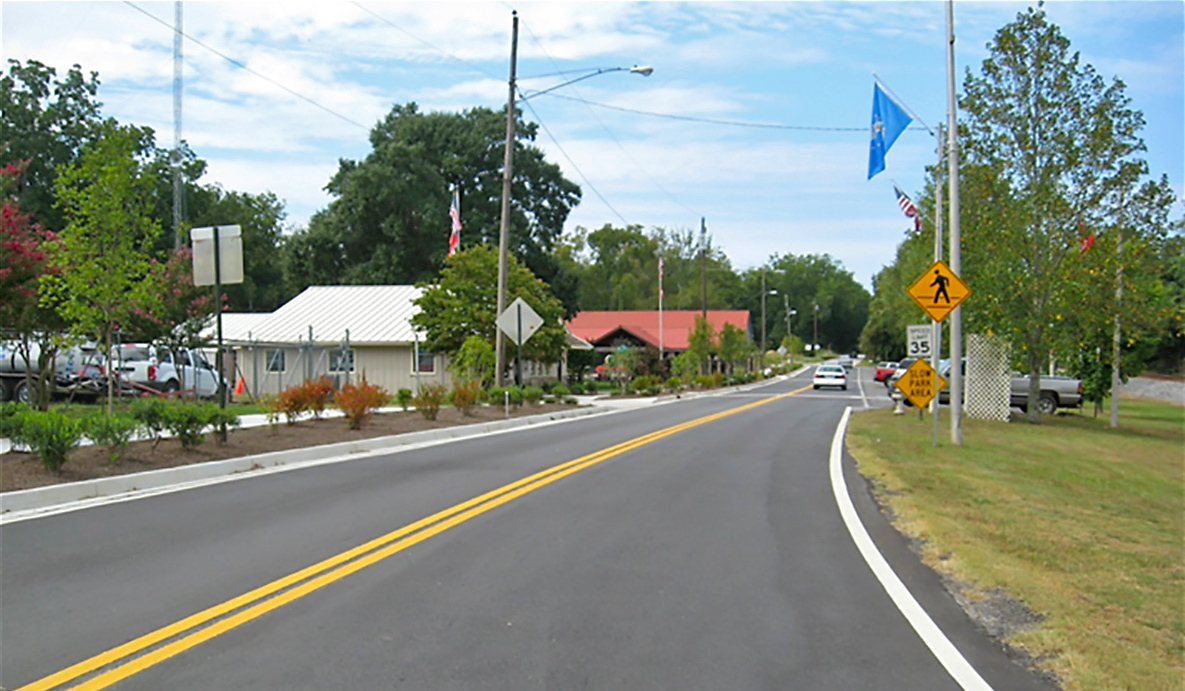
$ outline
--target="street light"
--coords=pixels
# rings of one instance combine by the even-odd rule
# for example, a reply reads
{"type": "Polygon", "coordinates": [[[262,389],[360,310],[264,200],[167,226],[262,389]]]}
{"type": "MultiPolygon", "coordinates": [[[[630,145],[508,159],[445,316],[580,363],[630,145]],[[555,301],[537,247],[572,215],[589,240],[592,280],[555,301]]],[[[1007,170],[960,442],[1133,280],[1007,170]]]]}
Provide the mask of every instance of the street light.
{"type": "MultiPolygon", "coordinates": [[[[506,132],[499,243],[499,266],[497,296],[497,315],[501,315],[506,308],[506,291],[510,208],[512,192],[513,150],[515,131],[515,111],[518,22],[517,11],[512,11],[512,43],[508,86],[509,90],[506,114],[506,132]]],[[[624,71],[649,76],[654,70],[650,67],[632,67],[594,68],[589,73],[541,91],[524,96],[523,101],[588,78],[609,72],[624,71]]],[[[496,386],[504,385],[504,336],[500,328],[496,328],[496,386]]]]}
{"type": "Polygon", "coordinates": [[[797,310],[789,307],[788,300],[788,294],[783,294],[787,334],[787,341],[792,341],[791,322],[791,317],[797,315],[797,310]]]}

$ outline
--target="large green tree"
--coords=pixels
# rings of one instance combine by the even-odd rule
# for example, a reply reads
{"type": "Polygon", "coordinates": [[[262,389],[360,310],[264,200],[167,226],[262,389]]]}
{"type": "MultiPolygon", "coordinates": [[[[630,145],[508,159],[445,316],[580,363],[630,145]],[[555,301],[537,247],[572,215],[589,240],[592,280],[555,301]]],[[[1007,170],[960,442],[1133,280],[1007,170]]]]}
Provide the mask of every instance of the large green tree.
{"type": "MultiPolygon", "coordinates": [[[[490,245],[478,245],[463,250],[448,258],[437,282],[427,287],[415,304],[421,309],[412,319],[412,323],[425,334],[424,347],[429,350],[455,356],[471,336],[479,336],[493,346],[496,334],[498,249],[490,245]]],[[[509,257],[507,268],[507,304],[521,297],[543,320],[543,324],[524,344],[522,350],[524,359],[545,363],[557,363],[562,356],[567,335],[562,322],[563,306],[550,292],[547,285],[514,257],[509,257]]],[[[514,352],[515,346],[511,343],[508,347],[514,352]]]]}
{"type": "Polygon", "coordinates": [[[75,162],[82,148],[95,138],[102,122],[99,112],[100,104],[96,99],[98,84],[97,73],[91,72],[88,77],[77,64],[59,80],[55,69],[35,60],[9,60],[8,71],[0,80],[0,166],[25,161],[27,165],[14,191],[16,201],[20,208],[44,228],[56,231],[64,225],[62,211],[54,205],[54,182],[61,168],[75,162]]]}
{"type": "MultiPolygon", "coordinates": [[[[1051,351],[1058,345],[1057,320],[1073,310],[1098,309],[1105,296],[1083,295],[1076,287],[1087,257],[1080,250],[1080,227],[1093,231],[1118,226],[1148,166],[1136,155],[1145,148],[1139,135],[1144,117],[1132,108],[1122,80],[1105,81],[1090,64],[1083,64],[1057,26],[1050,23],[1043,10],[1030,8],[996,33],[979,76],[967,73],[960,105],[967,115],[960,141],[968,164],[960,179],[979,185],[985,205],[971,212],[982,216],[969,223],[964,219],[963,277],[976,290],[966,309],[968,326],[1008,336],[1031,378],[1029,397],[1035,399],[1051,351]]],[[[1038,419],[1037,406],[1030,406],[1030,418],[1038,419]]]]}
{"type": "Polygon", "coordinates": [[[833,350],[846,352],[857,347],[860,334],[868,318],[871,296],[838,261],[827,255],[776,256],[765,266],[744,273],[738,293],[731,299],[732,304],[749,310],[754,316],[755,334],[760,335],[762,273],[766,291],[777,291],[777,295],[767,296],[766,313],[767,343],[779,343],[786,335],[786,307],[796,312],[790,319],[791,333],[809,343],[814,336],[816,325],[815,305],[819,305],[817,326],[819,343],[833,350]]]}
{"type": "MultiPolygon", "coordinates": [[[[421,113],[414,103],[398,105],[370,132],[371,153],[361,161],[344,160],[326,188],[336,197],[290,244],[289,269],[316,280],[330,276],[343,283],[413,283],[433,279],[445,261],[449,231],[450,184],[460,189],[463,247],[499,243],[505,113],[481,107],[459,113],[421,113]]],[[[519,120],[516,129],[509,242],[511,253],[549,284],[567,286],[572,293],[564,302],[575,306],[575,283],[560,275],[562,267],[551,255],[568,214],[581,197],[578,186],[564,178],[558,166],[545,160],[541,150],[532,145],[538,126],[519,120]]]]}

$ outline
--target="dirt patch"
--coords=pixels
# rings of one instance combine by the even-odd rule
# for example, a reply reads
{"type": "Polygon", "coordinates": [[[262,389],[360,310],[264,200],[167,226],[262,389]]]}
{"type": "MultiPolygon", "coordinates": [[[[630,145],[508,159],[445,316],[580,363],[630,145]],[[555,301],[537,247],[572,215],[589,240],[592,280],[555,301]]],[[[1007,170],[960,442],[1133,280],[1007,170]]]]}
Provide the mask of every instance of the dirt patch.
{"type": "MultiPolygon", "coordinates": [[[[350,430],[343,418],[308,419],[292,425],[283,424],[229,430],[226,444],[219,443],[213,433],[207,434],[204,443],[192,449],[182,449],[178,441],[170,439],[161,440],[154,448],[151,441],[135,442],[129,445],[117,461],[112,462],[106,447],[86,446],[73,451],[59,474],[44,468],[36,454],[12,452],[0,455],[0,492],[4,492],[182,466],[272,452],[500,420],[507,417],[501,407],[479,407],[468,417],[451,408],[442,409],[435,421],[426,420],[418,411],[377,414],[359,430],[350,430]]],[[[573,405],[543,404],[511,407],[509,417],[521,417],[575,409],[573,405]]]]}

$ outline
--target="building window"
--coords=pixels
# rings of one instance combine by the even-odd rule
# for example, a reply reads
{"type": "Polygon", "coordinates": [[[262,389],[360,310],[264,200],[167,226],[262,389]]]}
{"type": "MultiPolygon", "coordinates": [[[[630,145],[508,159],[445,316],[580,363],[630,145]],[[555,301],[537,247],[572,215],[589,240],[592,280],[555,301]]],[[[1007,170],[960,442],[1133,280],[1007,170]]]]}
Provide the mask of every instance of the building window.
{"type": "Polygon", "coordinates": [[[281,349],[267,349],[265,353],[267,371],[281,373],[286,372],[286,352],[281,349]]]}
{"type": "Polygon", "coordinates": [[[435,363],[435,353],[423,350],[418,350],[418,360],[416,364],[416,372],[419,374],[435,374],[436,370],[435,363]]]}
{"type": "Polygon", "coordinates": [[[355,368],[354,363],[354,353],[353,349],[346,350],[334,349],[329,352],[329,372],[354,372],[355,368]]]}

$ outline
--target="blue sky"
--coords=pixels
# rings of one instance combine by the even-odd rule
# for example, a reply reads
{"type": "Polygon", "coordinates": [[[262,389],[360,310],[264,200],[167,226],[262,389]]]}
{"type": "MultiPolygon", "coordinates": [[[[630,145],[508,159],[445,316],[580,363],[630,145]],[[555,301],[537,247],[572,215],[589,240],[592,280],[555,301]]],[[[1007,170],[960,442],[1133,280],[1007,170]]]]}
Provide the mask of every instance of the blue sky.
{"type": "MultiPolygon", "coordinates": [[[[204,181],[247,192],[272,191],[286,203],[289,226],[300,227],[330,200],[322,189],[342,158],[361,159],[369,152],[368,129],[397,103],[417,102],[423,111],[458,111],[476,106],[505,107],[512,8],[520,14],[518,74],[522,93],[543,90],[597,68],[653,66],[650,78],[622,72],[602,74],[527,101],[526,118],[543,126],[537,143],[585,193],[570,219],[568,228],[623,224],[697,230],[703,217],[714,242],[739,270],[760,265],[775,255],[830,254],[868,288],[873,275],[893,259],[896,247],[913,225],[896,206],[892,180],[916,198],[935,153],[932,137],[915,124],[889,151],[887,171],[867,180],[868,133],[874,72],[932,128],[946,119],[945,3],[934,0],[907,2],[445,2],[185,2],[184,19],[185,42],[183,137],[210,168],[204,181]],[[246,72],[217,53],[250,67],[246,72]]],[[[172,145],[173,2],[2,2],[3,59],[37,59],[64,71],[75,63],[99,72],[104,113],[125,122],[152,126],[161,145],[172,145]]],[[[1122,77],[1134,107],[1145,113],[1146,157],[1153,175],[1167,174],[1180,198],[1185,190],[1185,5],[1182,1],[1051,1],[1044,8],[1084,58],[1105,77],[1122,77]]],[[[958,85],[969,66],[977,75],[993,33],[1033,3],[959,1],[954,4],[958,85]]],[[[441,218],[441,243],[448,241],[448,218],[441,218]]]]}

